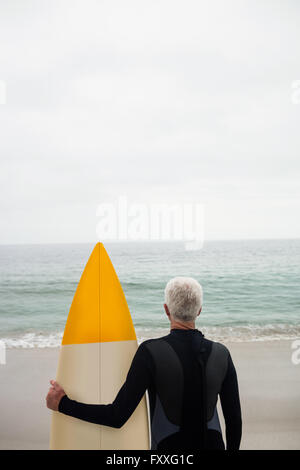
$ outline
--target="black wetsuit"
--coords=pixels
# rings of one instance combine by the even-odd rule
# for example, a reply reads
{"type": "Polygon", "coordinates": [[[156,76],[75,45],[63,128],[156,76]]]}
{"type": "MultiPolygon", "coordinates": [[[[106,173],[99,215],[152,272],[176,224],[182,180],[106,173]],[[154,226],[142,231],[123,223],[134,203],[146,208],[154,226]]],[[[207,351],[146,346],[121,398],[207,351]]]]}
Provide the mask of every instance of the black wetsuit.
{"type": "Polygon", "coordinates": [[[229,351],[224,345],[205,339],[201,331],[174,329],[165,337],[145,341],[139,347],[134,357],[125,382],[121,388],[112,404],[103,405],[79,403],[64,396],[59,403],[59,412],[93,423],[119,428],[128,420],[147,390],[149,396],[151,423],[151,450],[225,449],[216,407],[219,394],[226,427],[226,449],[237,450],[240,446],[242,422],[237,377],[229,351]]]}

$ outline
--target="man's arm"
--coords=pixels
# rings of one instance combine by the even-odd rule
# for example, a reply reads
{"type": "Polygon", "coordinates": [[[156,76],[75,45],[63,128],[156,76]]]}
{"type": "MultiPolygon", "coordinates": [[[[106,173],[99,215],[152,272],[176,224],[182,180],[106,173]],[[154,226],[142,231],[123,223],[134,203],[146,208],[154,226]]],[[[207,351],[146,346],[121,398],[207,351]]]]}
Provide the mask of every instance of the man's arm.
{"type": "Polygon", "coordinates": [[[118,393],[113,403],[105,405],[99,404],[85,404],[69,399],[65,394],[61,399],[58,406],[58,411],[67,415],[96,424],[119,428],[124,425],[136,408],[149,385],[151,376],[149,362],[151,358],[145,347],[141,344],[134,357],[125,382],[118,393]]]}
{"type": "Polygon", "coordinates": [[[223,382],[220,394],[221,404],[226,426],[226,450],[238,450],[240,445],[242,430],[242,422],[237,375],[230,353],[228,351],[228,363],[227,372],[223,382]]]}

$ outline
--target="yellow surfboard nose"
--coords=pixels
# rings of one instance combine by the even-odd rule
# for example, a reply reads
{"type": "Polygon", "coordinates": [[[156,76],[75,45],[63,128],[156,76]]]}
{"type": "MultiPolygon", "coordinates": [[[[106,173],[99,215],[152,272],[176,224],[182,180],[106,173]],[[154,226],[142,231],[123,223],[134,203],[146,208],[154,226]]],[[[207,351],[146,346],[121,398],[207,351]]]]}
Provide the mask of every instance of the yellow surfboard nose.
{"type": "Polygon", "coordinates": [[[69,313],[62,342],[62,345],[133,340],[136,340],[136,337],[131,317],[125,297],[120,283],[116,273],[108,255],[102,243],[97,243],[94,248],[83,272],[75,293],[69,313]]]}

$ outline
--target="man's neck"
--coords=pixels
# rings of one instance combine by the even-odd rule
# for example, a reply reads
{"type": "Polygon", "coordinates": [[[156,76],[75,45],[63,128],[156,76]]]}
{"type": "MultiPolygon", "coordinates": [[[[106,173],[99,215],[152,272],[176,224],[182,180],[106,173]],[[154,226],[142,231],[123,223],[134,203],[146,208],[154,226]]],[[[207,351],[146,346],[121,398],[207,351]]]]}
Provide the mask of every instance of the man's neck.
{"type": "Polygon", "coordinates": [[[191,330],[195,329],[195,323],[194,321],[188,322],[182,322],[172,319],[171,318],[170,326],[170,330],[174,329],[191,330]]]}

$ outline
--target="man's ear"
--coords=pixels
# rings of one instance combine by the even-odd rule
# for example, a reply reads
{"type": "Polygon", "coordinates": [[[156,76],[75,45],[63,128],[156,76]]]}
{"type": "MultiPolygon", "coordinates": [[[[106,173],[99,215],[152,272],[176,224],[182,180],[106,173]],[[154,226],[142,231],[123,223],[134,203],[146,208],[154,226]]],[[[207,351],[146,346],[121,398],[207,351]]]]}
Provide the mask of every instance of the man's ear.
{"type": "Polygon", "coordinates": [[[197,315],[198,316],[199,316],[202,310],[202,307],[201,307],[197,315]]]}
{"type": "Polygon", "coordinates": [[[170,314],[167,304],[164,304],[164,308],[167,316],[169,317],[167,318],[170,318],[170,314]]]}

